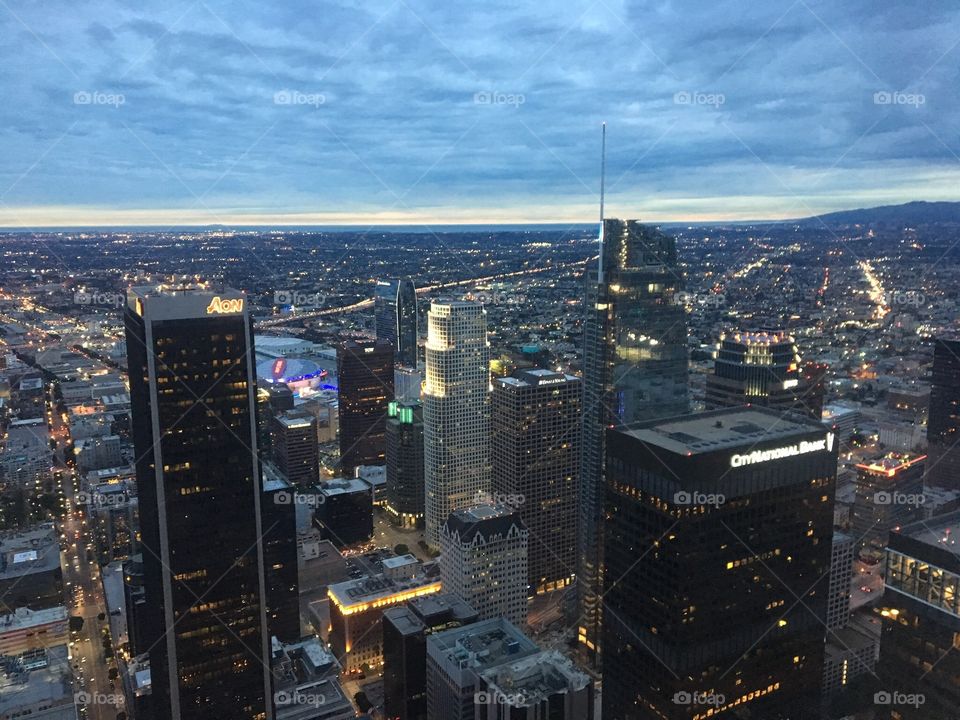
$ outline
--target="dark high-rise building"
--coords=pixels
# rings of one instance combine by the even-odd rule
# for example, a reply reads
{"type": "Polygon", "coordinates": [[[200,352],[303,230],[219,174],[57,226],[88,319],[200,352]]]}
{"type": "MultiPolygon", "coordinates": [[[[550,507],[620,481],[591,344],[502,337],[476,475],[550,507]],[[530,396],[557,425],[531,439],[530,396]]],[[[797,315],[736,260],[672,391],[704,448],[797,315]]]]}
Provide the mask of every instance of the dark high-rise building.
{"type": "Polygon", "coordinates": [[[415,368],[417,364],[418,316],[416,289],[412,279],[399,279],[391,281],[378,281],[375,298],[375,316],[377,340],[387,342],[394,348],[396,363],[401,366],[415,368]]]}
{"type": "Polygon", "coordinates": [[[386,427],[386,509],[396,523],[403,527],[415,527],[423,523],[425,499],[424,468],[424,432],[422,406],[419,402],[404,403],[390,402],[386,427]]]}
{"type": "Polygon", "coordinates": [[[718,348],[713,373],[707,376],[705,402],[707,410],[749,404],[767,407],[783,412],[798,412],[819,420],[823,410],[825,366],[814,363],[801,363],[795,340],[782,332],[744,332],[722,335],[718,348]]]}
{"type": "Polygon", "coordinates": [[[375,343],[348,341],[339,347],[337,354],[338,374],[339,430],[340,461],[344,475],[353,475],[355,468],[360,465],[383,465],[385,460],[385,432],[388,404],[393,398],[394,386],[394,353],[390,345],[380,342],[375,343]]]}
{"type": "Polygon", "coordinates": [[[927,468],[927,484],[960,490],[960,339],[941,338],[935,340],[927,431],[929,462],[927,468]]]}
{"type": "Polygon", "coordinates": [[[315,485],[319,479],[319,455],[317,439],[317,420],[311,413],[294,410],[288,410],[273,417],[271,425],[272,456],[278,470],[294,485],[302,488],[315,485]]]}
{"type": "Polygon", "coordinates": [[[255,720],[272,718],[261,518],[261,499],[256,442],[254,354],[251,323],[243,293],[229,289],[211,290],[204,286],[175,287],[133,288],[128,292],[125,319],[142,541],[145,602],[136,614],[143,646],[149,649],[154,713],[159,718],[182,720],[218,717],[255,720]]]}
{"type": "Polygon", "coordinates": [[[571,583],[575,574],[576,550],[577,499],[580,457],[582,390],[579,378],[547,370],[516,371],[515,376],[494,380],[491,401],[492,448],[492,502],[514,505],[528,531],[528,590],[532,595],[565,587],[571,583]]]}
{"type": "Polygon", "coordinates": [[[908,525],[890,533],[885,560],[885,584],[881,607],[883,625],[880,655],[877,671],[883,689],[873,696],[878,718],[904,720],[954,720],[960,701],[960,557],[957,551],[957,537],[960,533],[960,511],[908,525]]]}
{"type": "Polygon", "coordinates": [[[609,431],[608,443],[603,584],[603,717],[621,720],[684,720],[715,715],[762,720],[818,720],[823,660],[838,449],[834,434],[812,419],[747,407],[709,412],[609,431]]]}
{"type": "Polygon", "coordinates": [[[426,641],[430,634],[470,624],[479,620],[477,612],[467,603],[454,593],[439,593],[413,599],[403,606],[390,608],[383,613],[383,655],[384,713],[391,720],[427,720],[426,703],[426,641]]]}
{"type": "Polygon", "coordinates": [[[580,603],[579,638],[588,658],[597,662],[601,608],[599,593],[602,551],[602,517],[606,428],[612,426],[672,416],[688,412],[688,361],[686,316],[684,307],[675,301],[675,295],[683,286],[674,238],[634,220],[606,220],[602,223],[600,263],[587,273],[584,357],[583,446],[579,496],[577,585],[580,603]]]}
{"type": "Polygon", "coordinates": [[[856,464],[857,475],[852,518],[852,530],[857,542],[857,551],[865,558],[880,560],[887,542],[888,534],[894,527],[918,520],[922,517],[924,466],[928,456],[896,453],[888,453],[869,462],[856,464]]]}
{"type": "Polygon", "coordinates": [[[270,636],[284,643],[295,643],[301,639],[299,601],[298,555],[295,500],[304,496],[296,494],[296,487],[283,478],[263,478],[262,514],[263,540],[265,570],[265,592],[267,611],[267,628],[270,636]]]}
{"type": "Polygon", "coordinates": [[[317,495],[314,503],[314,521],[321,533],[322,538],[333,542],[339,549],[371,540],[373,532],[373,491],[367,483],[360,479],[337,479],[322,483],[317,489],[317,495]]]}

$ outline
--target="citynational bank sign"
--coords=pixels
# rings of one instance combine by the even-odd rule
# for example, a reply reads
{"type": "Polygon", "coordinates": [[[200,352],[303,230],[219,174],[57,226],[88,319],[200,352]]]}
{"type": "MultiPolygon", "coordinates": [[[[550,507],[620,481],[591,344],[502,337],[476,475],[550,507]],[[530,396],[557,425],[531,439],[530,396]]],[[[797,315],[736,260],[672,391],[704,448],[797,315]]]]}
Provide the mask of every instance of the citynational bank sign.
{"type": "Polygon", "coordinates": [[[821,451],[832,452],[835,441],[835,433],[829,431],[822,440],[804,441],[794,444],[768,449],[754,450],[746,454],[735,454],[730,457],[730,467],[737,468],[821,451]]]}

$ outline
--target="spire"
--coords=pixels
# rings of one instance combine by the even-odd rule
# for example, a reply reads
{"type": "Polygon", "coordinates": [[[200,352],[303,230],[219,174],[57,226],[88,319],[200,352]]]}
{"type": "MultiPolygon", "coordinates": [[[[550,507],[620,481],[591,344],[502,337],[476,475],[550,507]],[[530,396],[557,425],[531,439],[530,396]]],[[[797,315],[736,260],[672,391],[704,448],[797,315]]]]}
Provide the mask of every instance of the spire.
{"type": "Polygon", "coordinates": [[[600,220],[599,243],[600,247],[599,254],[599,266],[598,279],[600,283],[604,282],[604,213],[605,191],[605,156],[606,134],[606,123],[602,122],[601,171],[600,204],[600,220]]]}

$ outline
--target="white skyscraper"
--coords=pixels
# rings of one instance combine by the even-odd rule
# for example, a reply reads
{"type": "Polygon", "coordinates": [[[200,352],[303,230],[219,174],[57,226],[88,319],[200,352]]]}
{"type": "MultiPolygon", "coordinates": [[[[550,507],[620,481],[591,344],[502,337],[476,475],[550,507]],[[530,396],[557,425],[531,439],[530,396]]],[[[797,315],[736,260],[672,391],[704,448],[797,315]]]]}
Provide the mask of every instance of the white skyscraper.
{"type": "Polygon", "coordinates": [[[446,592],[453,592],[472,606],[481,620],[503,617],[520,628],[526,627],[527,617],[527,572],[528,532],[519,515],[504,506],[478,505],[451,513],[441,530],[441,554],[439,562],[442,586],[446,592]]]}
{"type": "Polygon", "coordinates": [[[489,348],[487,340],[486,313],[481,304],[472,302],[433,302],[428,315],[428,337],[426,345],[426,374],[423,401],[426,504],[425,508],[426,541],[435,548],[440,546],[439,529],[452,511],[475,504],[490,492],[491,477],[489,455],[490,440],[489,369],[489,348]]]}

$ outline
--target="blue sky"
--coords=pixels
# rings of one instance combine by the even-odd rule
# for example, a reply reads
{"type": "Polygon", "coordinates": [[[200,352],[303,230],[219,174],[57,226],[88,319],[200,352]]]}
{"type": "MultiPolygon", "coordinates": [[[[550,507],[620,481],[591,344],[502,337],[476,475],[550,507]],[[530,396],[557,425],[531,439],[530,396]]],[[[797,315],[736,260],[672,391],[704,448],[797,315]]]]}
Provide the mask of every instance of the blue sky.
{"type": "Polygon", "coordinates": [[[0,225],[410,222],[591,221],[598,212],[600,122],[608,122],[608,214],[658,220],[799,217],[830,210],[919,199],[960,200],[960,6],[952,0],[897,4],[871,1],[601,0],[451,2],[447,0],[365,0],[361,2],[218,2],[207,0],[75,3],[57,0],[0,0],[1,133],[0,225]]]}

